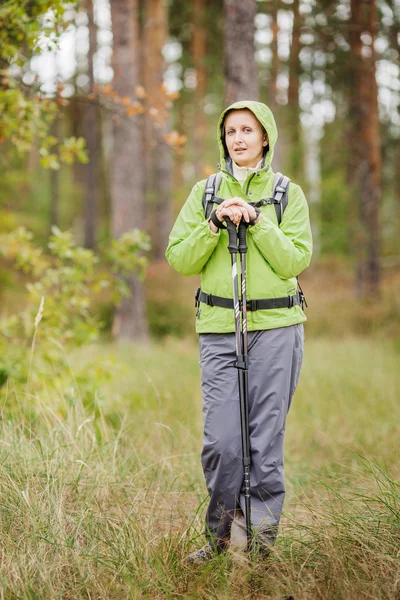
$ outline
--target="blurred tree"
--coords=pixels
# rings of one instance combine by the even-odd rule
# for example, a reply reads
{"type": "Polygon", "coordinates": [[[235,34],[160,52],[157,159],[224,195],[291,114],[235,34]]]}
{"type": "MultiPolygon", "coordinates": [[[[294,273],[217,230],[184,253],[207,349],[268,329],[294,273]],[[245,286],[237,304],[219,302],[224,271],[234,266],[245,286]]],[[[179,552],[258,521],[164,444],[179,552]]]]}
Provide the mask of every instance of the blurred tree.
{"type": "Polygon", "coordinates": [[[258,77],[255,59],[255,48],[254,44],[255,28],[255,21],[257,6],[256,0],[242,0],[238,2],[234,0],[224,0],[224,64],[225,86],[225,104],[229,105],[234,102],[242,99],[253,100],[258,100],[258,77]]]}
{"type": "MultiPolygon", "coordinates": [[[[60,185],[59,170],[51,169],[50,174],[50,219],[50,224],[49,230],[51,231],[53,225],[59,226],[60,198],[60,185]]],[[[53,135],[58,139],[60,136],[60,118],[61,117],[57,116],[54,121],[52,131],[53,135]]]]}
{"type": "Polygon", "coordinates": [[[146,165],[146,178],[145,182],[147,198],[150,202],[150,220],[149,229],[151,233],[153,258],[157,260],[163,259],[168,242],[168,238],[172,225],[171,189],[172,175],[172,164],[171,149],[166,141],[165,136],[170,128],[169,102],[166,96],[164,82],[165,62],[162,51],[168,39],[168,5],[166,0],[147,0],[144,5],[143,30],[142,77],[144,87],[145,127],[146,152],[144,157],[146,165]]]}
{"type": "Polygon", "coordinates": [[[271,31],[272,35],[271,48],[272,56],[267,101],[273,108],[276,104],[277,92],[277,80],[279,72],[278,38],[279,29],[278,20],[278,0],[273,0],[269,3],[269,7],[271,19],[271,31]]]}
{"type": "Polygon", "coordinates": [[[95,244],[97,217],[98,211],[98,185],[101,144],[99,125],[99,116],[98,106],[94,92],[95,88],[94,71],[94,57],[97,47],[97,30],[94,18],[94,11],[93,0],[85,0],[85,7],[88,19],[89,49],[87,56],[89,85],[89,99],[85,107],[84,123],[85,131],[85,136],[87,144],[89,161],[86,168],[85,219],[84,242],[85,247],[90,248],[94,248],[95,244]]]}
{"type": "Polygon", "coordinates": [[[350,98],[350,120],[353,133],[352,172],[352,183],[359,200],[359,219],[356,235],[357,275],[357,293],[362,296],[378,296],[380,289],[380,227],[379,218],[381,199],[381,153],[378,106],[378,91],[376,79],[376,58],[375,47],[379,26],[376,0],[351,0],[351,26],[349,30],[349,38],[351,49],[350,64],[353,86],[350,98]]]}
{"type": "Polygon", "coordinates": [[[186,117],[186,109],[190,96],[190,92],[185,88],[184,83],[185,71],[192,66],[192,58],[190,50],[191,32],[191,5],[183,0],[171,0],[169,7],[169,31],[172,41],[179,45],[180,53],[179,57],[175,63],[176,71],[177,86],[179,90],[179,97],[175,103],[174,120],[180,130],[188,139],[188,143],[185,148],[175,156],[173,168],[173,183],[174,189],[180,189],[184,184],[184,166],[190,150],[190,129],[186,117]]]}
{"type": "Polygon", "coordinates": [[[205,133],[206,123],[204,108],[206,98],[207,86],[206,53],[207,48],[206,19],[207,16],[205,0],[194,0],[192,5],[193,7],[193,27],[192,46],[193,64],[196,76],[196,86],[194,91],[196,110],[195,114],[194,133],[194,143],[196,150],[194,157],[194,164],[197,178],[204,176],[205,133]]]}
{"type": "MultiPolygon", "coordinates": [[[[115,238],[119,238],[124,232],[135,227],[143,228],[144,219],[144,173],[141,162],[144,145],[143,130],[139,111],[132,110],[133,115],[125,110],[113,115],[113,129],[114,135],[112,161],[111,188],[112,216],[112,233],[115,238]]],[[[111,8],[113,39],[113,49],[112,64],[114,72],[113,86],[121,104],[129,105],[134,97],[139,75],[139,39],[138,0],[113,0],[111,8]]],[[[132,297],[123,301],[116,313],[113,325],[113,334],[119,339],[123,338],[148,340],[148,328],[142,281],[137,276],[133,275],[127,278],[132,297]]]]}
{"type": "Polygon", "coordinates": [[[77,158],[83,162],[87,159],[84,150],[83,140],[74,138],[59,141],[49,133],[59,106],[65,105],[68,101],[59,95],[61,89],[57,89],[57,97],[53,99],[47,97],[41,90],[36,79],[31,85],[25,84],[23,80],[27,66],[33,53],[40,52],[40,44],[46,42],[50,48],[55,47],[57,38],[65,26],[63,19],[64,5],[63,1],[35,0],[21,3],[16,0],[4,0],[0,6],[0,143],[6,144],[6,151],[2,154],[3,162],[14,154],[24,155],[38,142],[42,166],[58,170],[61,162],[69,164],[77,158]],[[45,21],[44,16],[50,8],[52,17],[45,21]]]}
{"type": "MultiPolygon", "coordinates": [[[[275,148],[273,165],[276,170],[285,171],[290,177],[294,177],[289,168],[290,146],[289,126],[286,123],[285,106],[278,102],[279,96],[278,80],[281,72],[284,73],[286,69],[285,63],[281,58],[278,49],[279,47],[278,40],[281,35],[278,16],[280,10],[284,9],[287,13],[290,8],[279,0],[269,0],[258,4],[258,14],[268,16],[268,26],[264,27],[262,32],[265,36],[270,38],[269,45],[269,59],[266,64],[261,70],[261,74],[262,78],[260,84],[262,100],[270,107],[275,117],[278,127],[278,142],[275,148]]],[[[268,47],[264,45],[265,50],[268,47]]]]}
{"type": "Polygon", "coordinates": [[[301,49],[300,36],[302,24],[302,19],[299,11],[300,5],[300,0],[293,0],[293,17],[292,34],[290,46],[289,61],[289,80],[288,93],[287,120],[290,139],[288,146],[289,154],[287,163],[289,172],[292,178],[296,180],[304,181],[304,150],[302,140],[302,131],[300,117],[299,94],[301,71],[300,55],[301,49]]]}

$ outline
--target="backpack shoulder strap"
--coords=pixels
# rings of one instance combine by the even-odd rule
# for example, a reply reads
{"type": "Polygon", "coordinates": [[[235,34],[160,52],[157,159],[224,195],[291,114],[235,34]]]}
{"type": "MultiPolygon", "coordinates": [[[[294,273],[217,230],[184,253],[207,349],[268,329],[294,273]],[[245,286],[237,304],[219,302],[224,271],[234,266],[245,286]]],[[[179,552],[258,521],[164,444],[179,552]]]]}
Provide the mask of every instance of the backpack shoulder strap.
{"type": "Polygon", "coordinates": [[[222,172],[220,171],[217,173],[213,174],[208,177],[203,195],[202,202],[205,218],[208,219],[212,211],[212,207],[221,182],[222,176],[222,172]]]}
{"type": "Polygon", "coordinates": [[[279,172],[277,172],[274,177],[274,181],[272,197],[274,202],[274,205],[279,226],[281,222],[283,215],[288,203],[288,195],[290,179],[286,176],[279,172]]]}

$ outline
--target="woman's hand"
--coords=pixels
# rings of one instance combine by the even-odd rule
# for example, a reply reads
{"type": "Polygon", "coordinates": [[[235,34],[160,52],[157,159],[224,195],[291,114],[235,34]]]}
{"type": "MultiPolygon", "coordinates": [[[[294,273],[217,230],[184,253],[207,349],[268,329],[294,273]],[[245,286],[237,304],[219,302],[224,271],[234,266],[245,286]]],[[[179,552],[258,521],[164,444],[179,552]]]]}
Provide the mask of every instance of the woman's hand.
{"type": "MultiPolygon", "coordinates": [[[[243,217],[247,223],[251,220],[255,219],[257,215],[254,207],[239,197],[234,197],[224,201],[217,207],[216,212],[217,217],[221,222],[224,220],[224,216],[228,216],[233,223],[237,226],[243,217]]],[[[255,222],[257,224],[262,217],[261,213],[255,222]]]]}
{"type": "Polygon", "coordinates": [[[237,226],[240,222],[242,218],[243,214],[243,209],[239,206],[231,202],[230,205],[225,204],[229,201],[223,201],[216,209],[216,215],[219,221],[223,222],[225,217],[229,217],[230,220],[237,226]]]}

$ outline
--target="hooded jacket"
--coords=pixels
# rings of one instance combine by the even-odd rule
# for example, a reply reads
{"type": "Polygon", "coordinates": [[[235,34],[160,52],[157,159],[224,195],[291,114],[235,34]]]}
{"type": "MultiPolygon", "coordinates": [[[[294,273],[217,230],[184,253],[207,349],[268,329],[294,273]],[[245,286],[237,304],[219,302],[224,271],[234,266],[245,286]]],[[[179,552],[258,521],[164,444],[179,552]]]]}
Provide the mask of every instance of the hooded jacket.
{"type": "MultiPolygon", "coordinates": [[[[296,277],[310,264],[312,249],[312,239],[307,202],[301,188],[292,182],[289,186],[288,204],[279,227],[274,206],[270,204],[260,207],[263,218],[255,225],[247,228],[247,299],[278,298],[295,294],[297,289],[296,277]]],[[[271,164],[278,135],[275,120],[271,111],[265,104],[252,101],[241,101],[233,104],[222,112],[218,122],[217,137],[220,153],[220,167],[222,178],[218,193],[219,197],[227,199],[237,196],[248,202],[257,202],[272,195],[274,176],[271,164]],[[234,177],[231,159],[224,143],[222,124],[227,110],[245,108],[250,109],[268,133],[269,142],[259,170],[249,174],[242,186],[234,177]]],[[[172,267],[186,276],[201,274],[201,288],[206,293],[229,298],[233,298],[232,283],[231,258],[228,249],[228,233],[223,229],[214,234],[209,227],[209,222],[205,219],[202,201],[206,180],[202,180],[194,186],[173,227],[166,252],[166,258],[172,267]]],[[[247,311],[247,326],[249,331],[279,328],[303,322],[306,318],[300,306],[289,308],[247,311]]],[[[236,331],[233,309],[211,306],[201,303],[196,318],[196,333],[227,333],[236,331]]]]}

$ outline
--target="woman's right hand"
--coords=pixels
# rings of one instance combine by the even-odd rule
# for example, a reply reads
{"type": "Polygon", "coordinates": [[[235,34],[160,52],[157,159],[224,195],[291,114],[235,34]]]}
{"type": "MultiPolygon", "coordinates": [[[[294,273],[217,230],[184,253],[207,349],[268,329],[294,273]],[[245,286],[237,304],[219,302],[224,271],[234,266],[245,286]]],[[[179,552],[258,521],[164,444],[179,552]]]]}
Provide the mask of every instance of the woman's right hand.
{"type": "Polygon", "coordinates": [[[238,226],[242,218],[244,210],[239,205],[233,204],[229,206],[225,206],[222,202],[217,208],[215,212],[218,219],[222,223],[225,219],[225,217],[229,217],[230,220],[237,226],[238,226]]]}
{"type": "MultiPolygon", "coordinates": [[[[250,219],[247,208],[245,202],[240,198],[235,197],[228,200],[225,200],[216,208],[215,213],[218,219],[221,223],[225,221],[225,217],[229,218],[231,222],[233,222],[235,226],[238,226],[243,217],[247,223],[250,219]]],[[[218,233],[218,229],[214,223],[210,220],[210,228],[214,233],[218,233]]]]}

